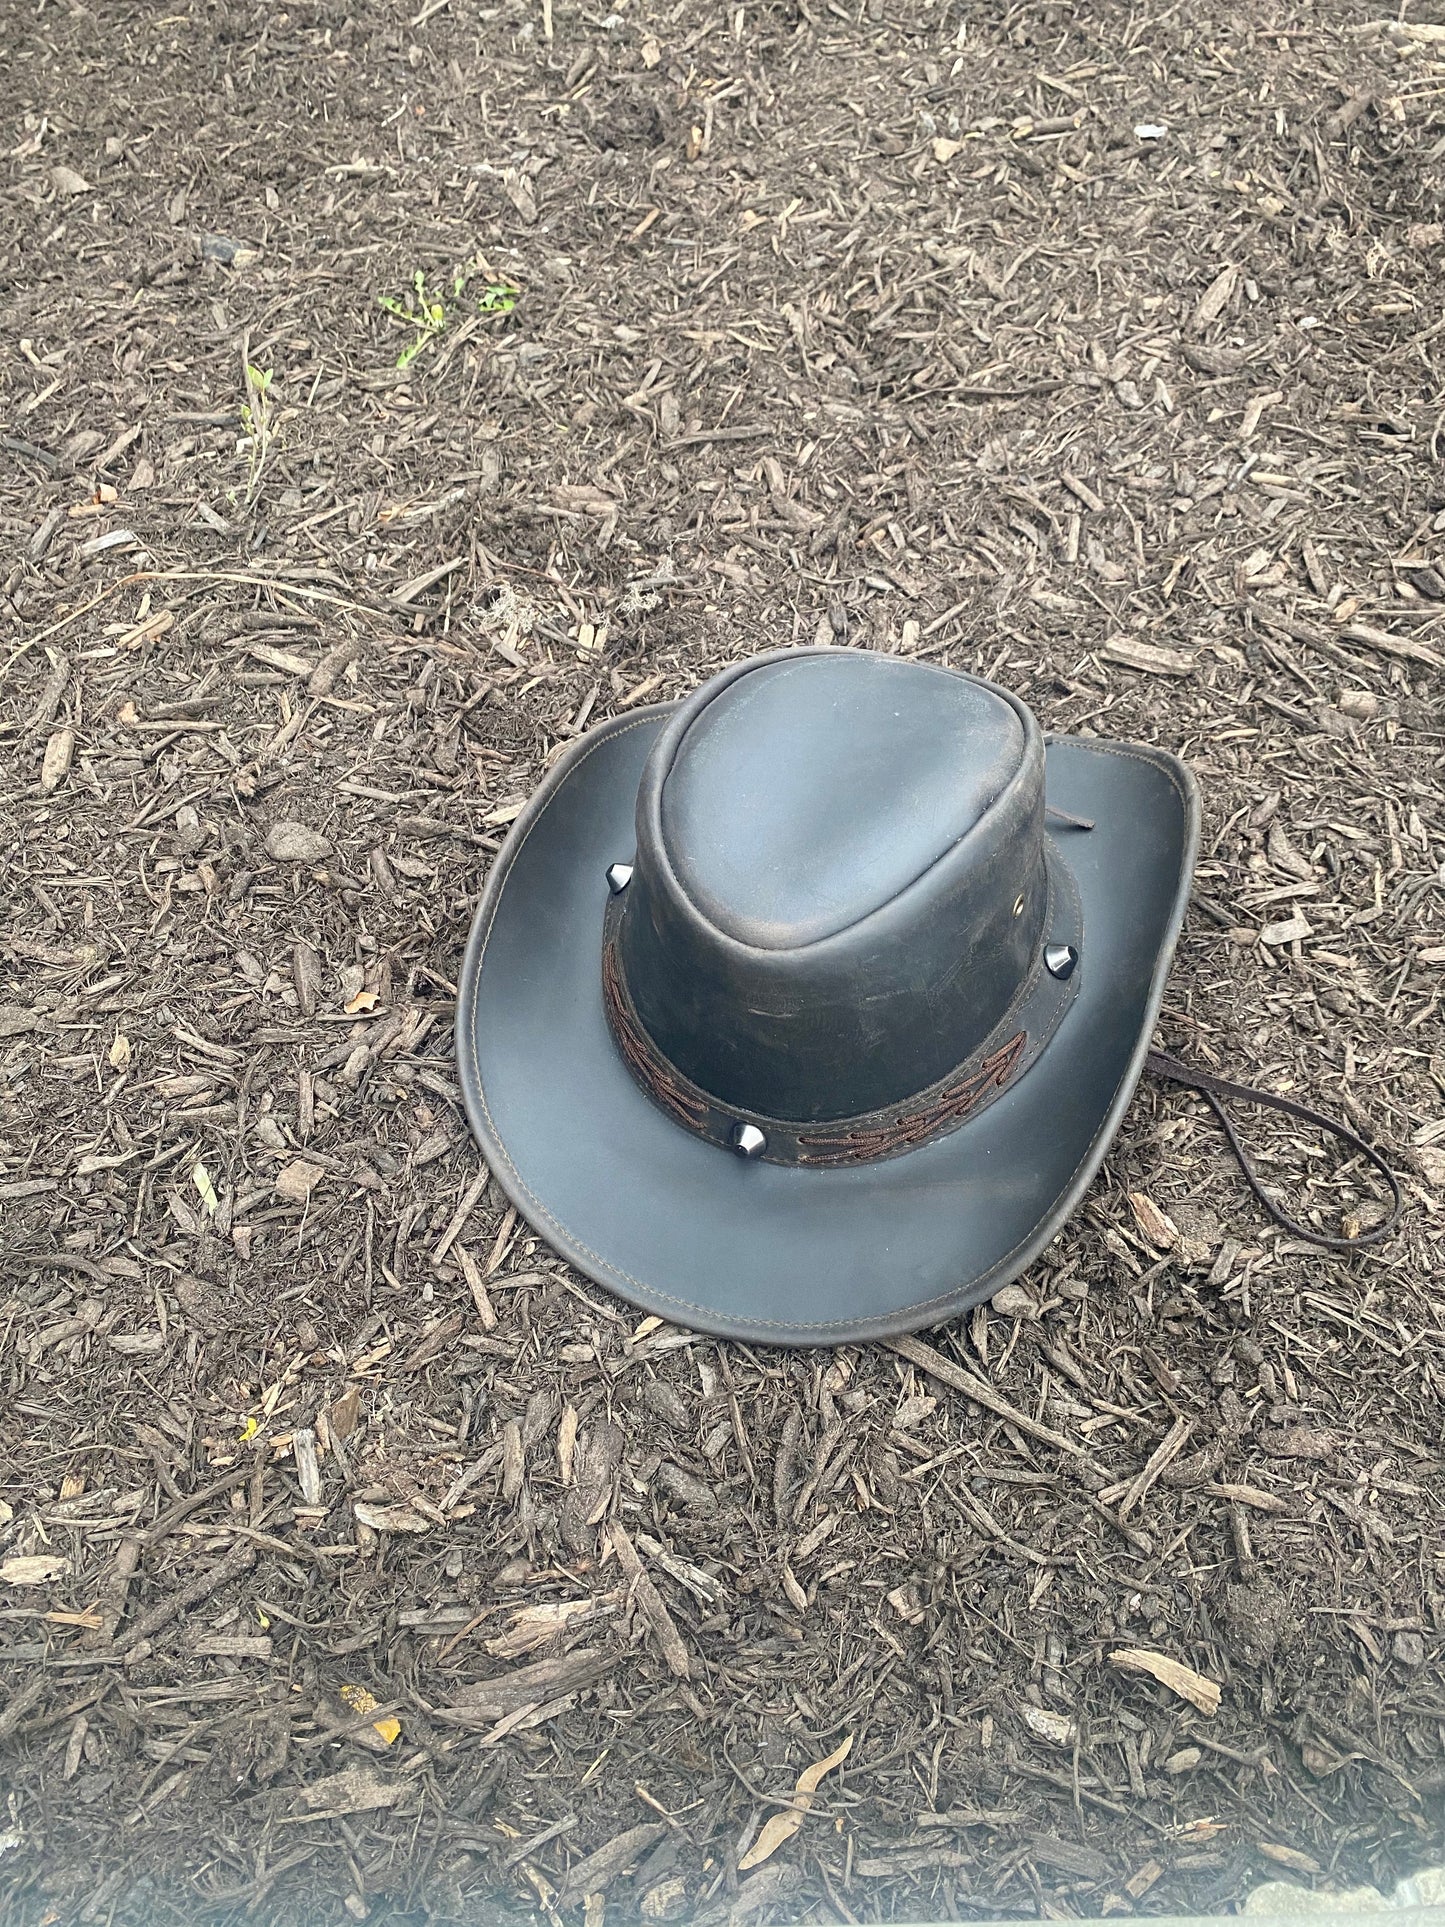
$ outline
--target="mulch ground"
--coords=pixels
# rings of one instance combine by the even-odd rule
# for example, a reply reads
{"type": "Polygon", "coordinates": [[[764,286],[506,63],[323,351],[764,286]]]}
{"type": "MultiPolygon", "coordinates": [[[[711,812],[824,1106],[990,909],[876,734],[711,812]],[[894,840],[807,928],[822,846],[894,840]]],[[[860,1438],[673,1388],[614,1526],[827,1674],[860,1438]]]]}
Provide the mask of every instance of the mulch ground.
{"type": "MultiPolygon", "coordinates": [[[[0,208],[0,890],[0,1456],[0,1896],[14,1922],[854,1920],[1226,1910],[1264,1876],[1387,1886],[1438,1851],[1445,1743],[1440,1267],[1445,1174],[1440,682],[1445,659],[1444,29],[1376,26],[1363,5],[779,0],[586,8],[572,0],[219,0],[169,13],[121,1],[14,10],[0,54],[6,160],[0,208]],[[1019,1287],[925,1342],[798,1355],[721,1344],[641,1320],[559,1265],[491,1190],[460,1111],[449,1032],[456,967],[487,862],[548,761],[584,727],[759,648],[818,640],[985,669],[1056,727],[1148,739],[1189,758],[1205,797],[1202,867],[1160,1034],[1189,1058],[1344,1113],[1387,1147],[1409,1204],[1399,1236],[1350,1262],[1265,1223],[1196,1099],[1146,1086],[1083,1210],[1019,1287]],[[776,1845],[798,1775],[843,1747],[798,1827],[776,1845]],[[1110,1655],[1160,1654],[1202,1703],[1110,1655]]],[[[1247,1115],[1263,1178],[1325,1232],[1382,1211],[1370,1172],[1300,1125],[1247,1115]]]]}

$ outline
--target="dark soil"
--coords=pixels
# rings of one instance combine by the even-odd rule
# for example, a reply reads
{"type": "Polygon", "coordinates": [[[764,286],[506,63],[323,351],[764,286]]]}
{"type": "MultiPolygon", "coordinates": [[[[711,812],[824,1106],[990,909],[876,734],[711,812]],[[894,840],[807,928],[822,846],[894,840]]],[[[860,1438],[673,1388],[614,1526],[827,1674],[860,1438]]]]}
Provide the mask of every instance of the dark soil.
{"type": "MultiPolygon", "coordinates": [[[[771,0],[587,9],[569,0],[64,5],[11,8],[0,54],[6,161],[0,211],[0,889],[0,1176],[4,1919],[24,1923],[697,1918],[712,1923],[1227,1910],[1264,1876],[1387,1886],[1439,1850],[1445,1733],[1440,1268],[1445,1182],[1442,815],[1445,45],[1349,5],[771,0]],[[559,1266],[489,1191],[459,1108],[450,1043],[452,983],[488,857],[551,757],[583,727],[762,647],[819,639],[981,668],[1023,694],[1049,727],[1147,738],[1188,757],[1205,795],[1206,846],[1161,1034],[1189,1057],[1346,1114],[1388,1149],[1408,1196],[1400,1235],[1352,1263],[1267,1225],[1194,1098],[1144,1088],[1086,1205],[1020,1288],[919,1348],[766,1354],[643,1323],[559,1266]],[[737,1865],[808,1766],[852,1742],[796,1834],[753,1871],[737,1865]],[[1110,1654],[1161,1653],[1222,1688],[1213,1716],[1110,1654]],[[420,272],[436,326],[396,317],[420,272]]],[[[1263,1177],[1324,1231],[1381,1211],[1374,1180],[1307,1127],[1250,1115],[1263,1177]]]]}

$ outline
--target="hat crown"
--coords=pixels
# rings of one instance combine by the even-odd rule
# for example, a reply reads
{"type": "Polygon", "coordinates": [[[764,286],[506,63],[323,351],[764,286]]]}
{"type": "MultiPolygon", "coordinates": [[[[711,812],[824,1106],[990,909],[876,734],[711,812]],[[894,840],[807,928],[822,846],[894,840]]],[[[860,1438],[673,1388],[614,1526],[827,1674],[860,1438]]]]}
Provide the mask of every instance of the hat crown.
{"type": "Polygon", "coordinates": [[[680,707],[654,744],[638,791],[636,860],[617,931],[620,962],[638,1019],[661,1056],[721,1104],[776,1119],[828,1120],[892,1105],[946,1075],[988,1039],[1037,965],[1050,892],[1043,826],[1044,744],[1030,711],[1009,694],[963,673],[862,652],[801,649],[753,659],[721,674],[680,707]]]}
{"type": "Polygon", "coordinates": [[[677,740],[661,786],[660,820],[664,852],[679,889],[719,932],[749,946],[779,951],[813,944],[845,932],[908,889],[972,832],[1018,773],[1027,734],[1012,705],[985,685],[884,655],[837,651],[777,659],[724,686],[677,740]]]}

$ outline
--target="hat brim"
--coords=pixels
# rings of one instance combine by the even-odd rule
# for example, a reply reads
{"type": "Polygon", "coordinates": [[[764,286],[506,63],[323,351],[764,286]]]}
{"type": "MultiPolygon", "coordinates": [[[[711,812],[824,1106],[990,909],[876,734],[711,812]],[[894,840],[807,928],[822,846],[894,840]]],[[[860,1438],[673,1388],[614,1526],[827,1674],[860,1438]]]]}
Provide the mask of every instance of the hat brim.
{"type": "Polygon", "coordinates": [[[608,865],[632,860],[636,794],[648,752],[671,707],[658,705],[605,723],[568,749],[514,823],[485,887],[464,957],[457,1012],[457,1057],[467,1115],[501,1188],[534,1230],[579,1270],[632,1304],[692,1329],[748,1341],[810,1346],[888,1337],[936,1324],[989,1297],[1033,1262],[1079,1203],[1120,1124],[1141,1072],[1189,892],[1199,831],[1194,779],[1177,759],[1150,748],[1066,736],[1048,741],[1048,803],[1096,827],[1059,830],[1054,849],[1075,876],[1084,912],[1078,992],[1065,1020],[1038,1060],[975,1121],[910,1153],[875,1163],[823,1170],[744,1161],[688,1133],[644,1096],[617,1051],[603,1009],[600,960],[608,865]]]}

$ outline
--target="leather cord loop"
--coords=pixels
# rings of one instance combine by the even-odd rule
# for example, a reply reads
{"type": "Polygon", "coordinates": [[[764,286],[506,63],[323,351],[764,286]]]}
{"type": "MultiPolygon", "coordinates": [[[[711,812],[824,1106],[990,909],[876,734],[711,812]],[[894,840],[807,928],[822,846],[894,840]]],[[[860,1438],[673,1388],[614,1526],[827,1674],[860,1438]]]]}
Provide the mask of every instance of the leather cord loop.
{"type": "Polygon", "coordinates": [[[1191,1066],[1165,1052],[1150,1049],[1144,1067],[1157,1078],[1196,1091],[1216,1114],[1250,1189],[1273,1221],[1307,1242],[1325,1249],[1351,1251],[1380,1243],[1393,1232],[1403,1212],[1404,1202],[1398,1179],[1381,1154],[1345,1124],[1296,1101],[1250,1086],[1236,1083],[1191,1066]],[[1285,1213],[1265,1191],[1223,1105],[1223,1097],[1272,1108],[1317,1126],[1357,1150],[1385,1180],[1393,1198],[1393,1208],[1387,1219],[1354,1237],[1333,1237],[1314,1230],[1285,1213]]]}

